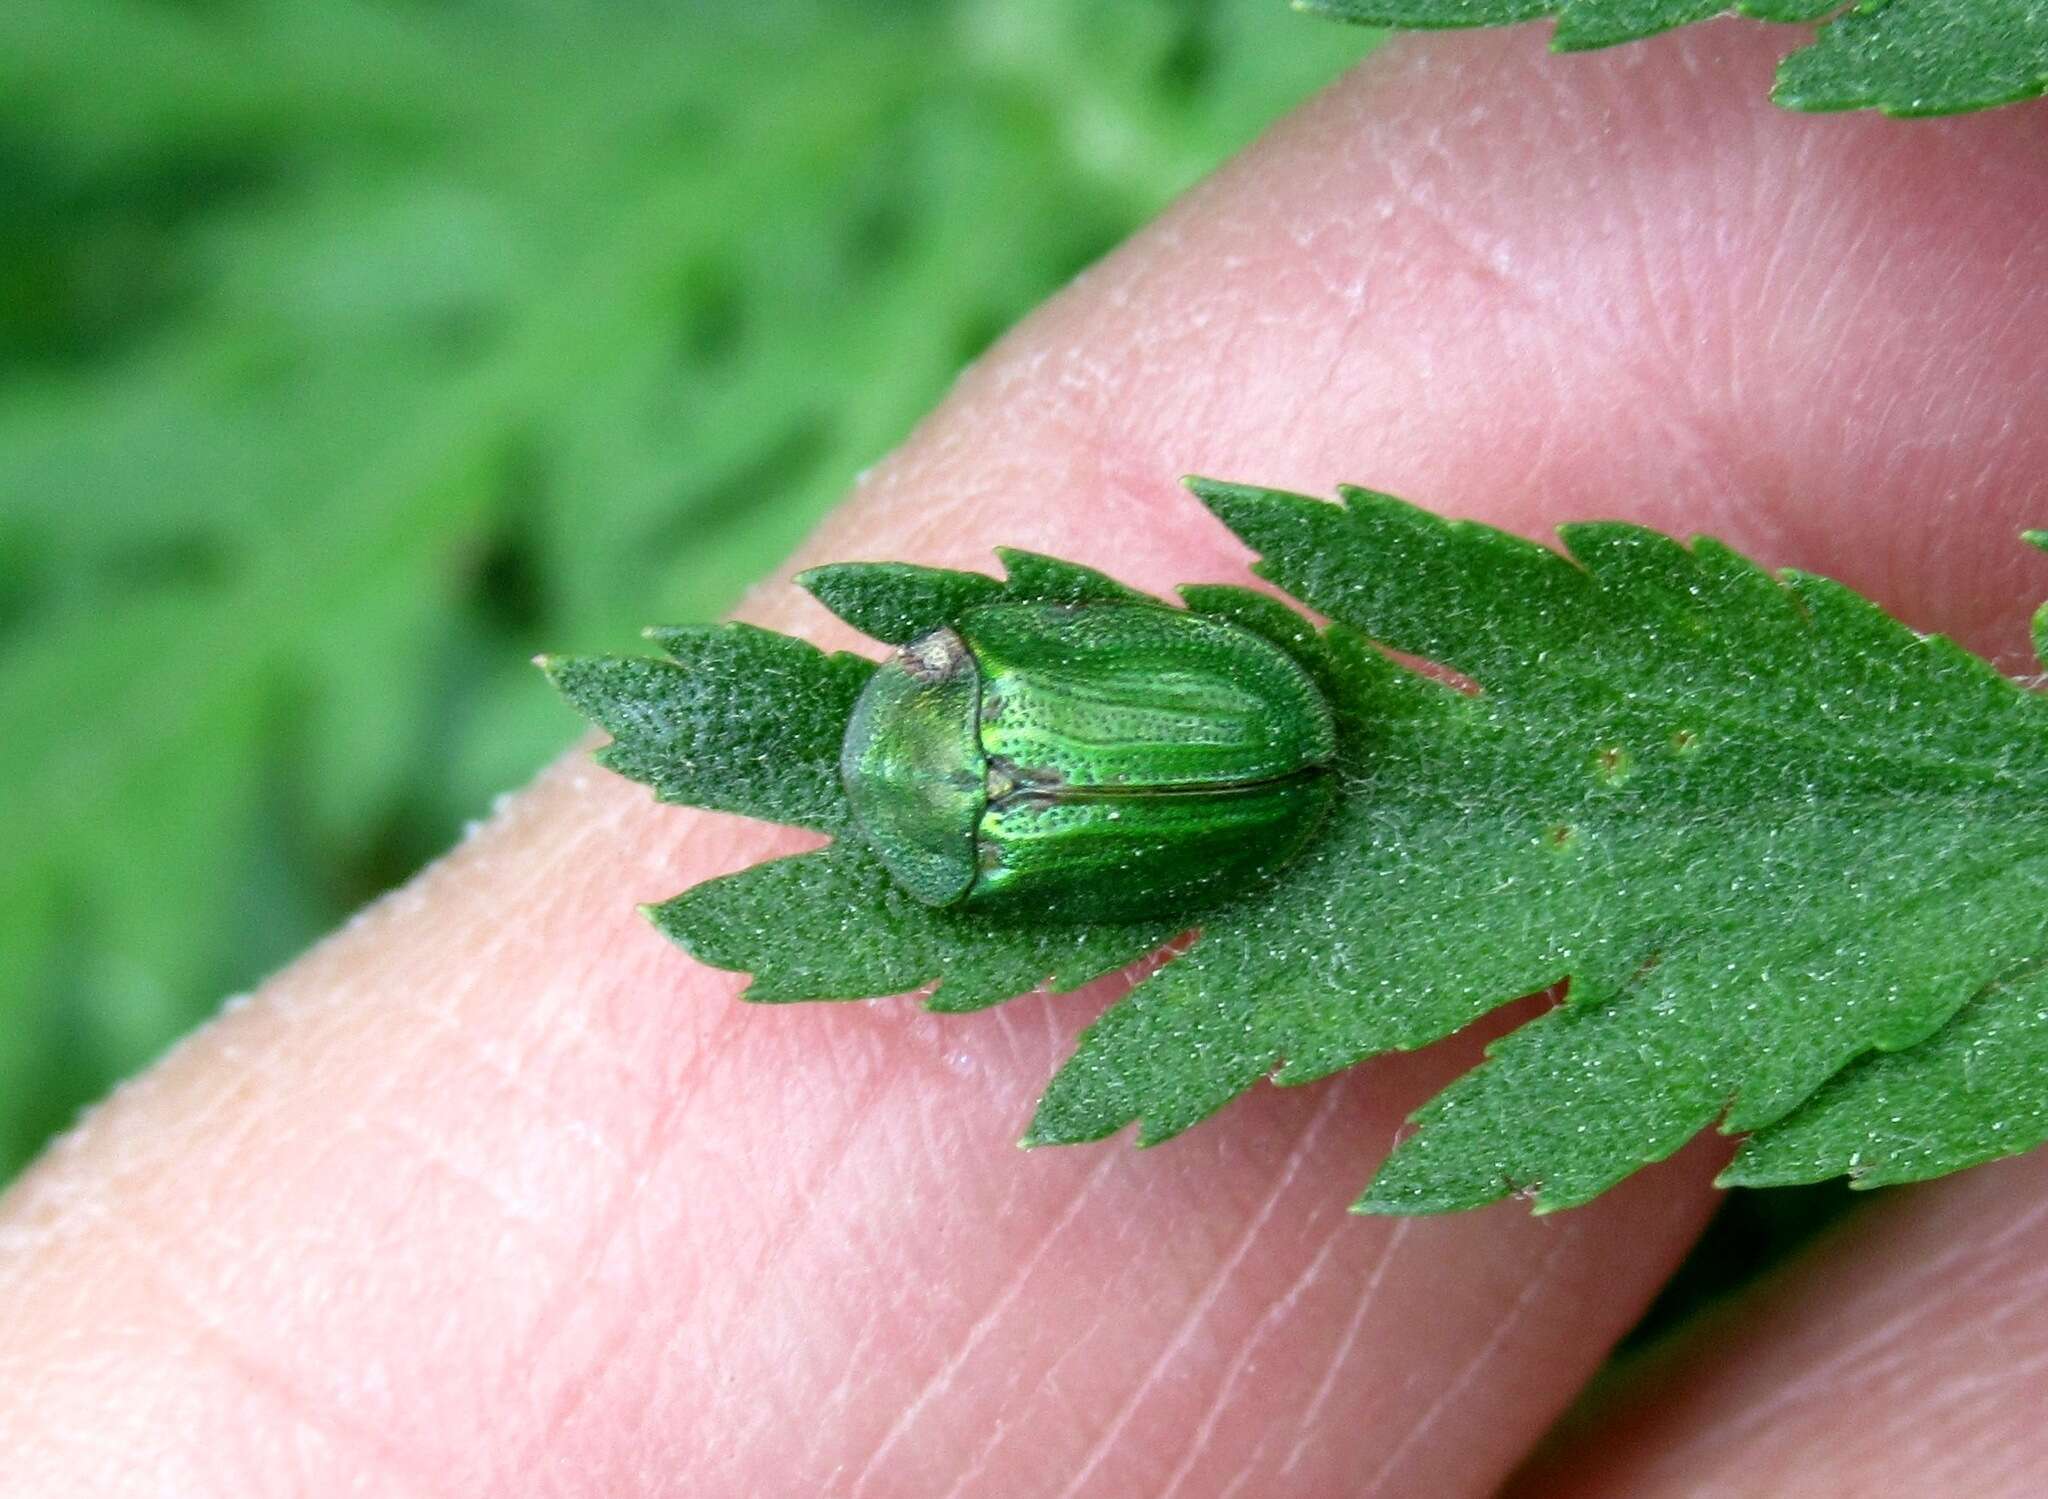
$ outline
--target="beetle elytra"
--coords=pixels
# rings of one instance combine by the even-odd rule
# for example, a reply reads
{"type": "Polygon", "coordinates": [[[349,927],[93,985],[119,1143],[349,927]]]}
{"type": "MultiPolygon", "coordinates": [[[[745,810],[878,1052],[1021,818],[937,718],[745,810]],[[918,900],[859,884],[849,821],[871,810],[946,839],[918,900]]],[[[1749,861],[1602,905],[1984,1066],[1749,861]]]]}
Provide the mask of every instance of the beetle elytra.
{"type": "Polygon", "coordinates": [[[928,905],[1002,911],[1057,921],[1107,920],[1187,910],[1236,892],[1299,852],[1334,797],[1335,722],[1309,673],[1271,642],[1234,624],[1160,605],[997,603],[977,607],[907,645],[877,668],[851,714],[841,756],[841,774],[857,823],[883,863],[904,890],[928,905]]]}

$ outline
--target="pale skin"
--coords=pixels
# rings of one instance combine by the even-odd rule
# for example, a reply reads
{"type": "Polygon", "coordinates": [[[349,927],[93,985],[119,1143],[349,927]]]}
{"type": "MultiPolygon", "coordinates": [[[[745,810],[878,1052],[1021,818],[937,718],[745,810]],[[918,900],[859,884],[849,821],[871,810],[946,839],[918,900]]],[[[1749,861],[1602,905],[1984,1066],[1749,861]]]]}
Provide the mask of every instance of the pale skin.
{"type": "MultiPolygon", "coordinates": [[[[0,1493],[123,1495],[1463,1496],[1490,1493],[1521,1466],[1699,1233],[1726,1144],[1708,1139],[1586,1208],[1537,1220],[1517,1203],[1441,1220],[1372,1220],[1344,1212],[1410,1109],[1475,1056],[1475,1037],[1298,1090],[1264,1088],[1165,1148],[1015,1149],[1037,1091],[1117,984],[945,1020],[903,1002],[758,1010],[652,933],[633,906],[805,841],[761,825],[664,807],[576,756],[549,771],[453,855],[280,974],[99,1110],[0,1203],[0,1493]]],[[[1297,115],[1001,342],[791,563],[882,557],[978,568],[998,542],[1070,555],[1146,587],[1244,578],[1245,552],[1175,486],[1187,470],[1321,492],[1353,480],[1536,536],[1563,519],[1618,517],[1719,536],[1768,562],[1826,571],[2025,674],[2025,616],[2048,591],[2048,564],[2014,540],[2048,510],[2048,114],[2034,105],[1941,124],[1791,117],[1761,101],[1784,32],[1729,22],[1612,55],[1547,59],[1537,31],[1400,43],[1297,115]]],[[[1528,1495],[2031,1494],[2048,1489],[2047,1155],[1884,1196],[1780,1279],[1723,1311],[1554,1438],[1513,1490],[1528,1495]]],[[[752,595],[744,616],[840,646],[857,643],[780,577],[752,595]]]]}

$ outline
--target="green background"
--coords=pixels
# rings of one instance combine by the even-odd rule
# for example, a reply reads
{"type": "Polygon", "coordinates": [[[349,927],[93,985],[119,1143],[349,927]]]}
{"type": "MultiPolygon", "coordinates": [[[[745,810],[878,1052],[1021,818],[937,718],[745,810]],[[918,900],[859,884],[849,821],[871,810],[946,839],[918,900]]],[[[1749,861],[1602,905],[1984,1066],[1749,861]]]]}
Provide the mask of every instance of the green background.
{"type": "Polygon", "coordinates": [[[947,0],[924,4],[768,0],[6,0],[0,22],[0,746],[0,1181],[112,1082],[448,844],[571,740],[578,725],[527,663],[536,649],[632,649],[639,624],[710,618],[772,565],[1000,331],[1369,45],[1370,35],[1291,14],[1279,0],[947,0]]]}

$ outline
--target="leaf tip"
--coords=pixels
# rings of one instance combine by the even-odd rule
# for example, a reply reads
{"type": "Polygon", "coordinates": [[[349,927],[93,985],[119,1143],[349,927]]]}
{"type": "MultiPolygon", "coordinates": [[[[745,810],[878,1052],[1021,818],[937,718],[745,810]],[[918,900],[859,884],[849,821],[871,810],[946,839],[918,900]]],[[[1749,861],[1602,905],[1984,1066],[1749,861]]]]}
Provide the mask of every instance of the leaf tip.
{"type": "Polygon", "coordinates": [[[2036,529],[2030,528],[2021,531],[2020,535],[2022,540],[2033,547],[2048,552],[2048,529],[2036,529]]]}
{"type": "Polygon", "coordinates": [[[578,696],[575,669],[579,658],[570,654],[543,652],[531,656],[530,661],[553,689],[582,710],[584,705],[578,696]]]}
{"type": "Polygon", "coordinates": [[[1180,477],[1180,484],[1210,511],[1215,512],[1218,505],[1242,498],[1249,492],[1247,486],[1196,473],[1187,473],[1180,477]]]}
{"type": "Polygon", "coordinates": [[[1364,1191],[1350,1206],[1349,1211],[1362,1216],[1408,1216],[1416,1212],[1412,1193],[1390,1187],[1385,1180],[1386,1162],[1364,1191]]]}
{"type": "Polygon", "coordinates": [[[1245,528],[1256,515],[1272,512],[1276,507],[1274,502],[1298,497],[1250,485],[1194,474],[1182,476],[1181,483],[1206,510],[1255,552],[1263,550],[1245,534],[1245,528]]]}

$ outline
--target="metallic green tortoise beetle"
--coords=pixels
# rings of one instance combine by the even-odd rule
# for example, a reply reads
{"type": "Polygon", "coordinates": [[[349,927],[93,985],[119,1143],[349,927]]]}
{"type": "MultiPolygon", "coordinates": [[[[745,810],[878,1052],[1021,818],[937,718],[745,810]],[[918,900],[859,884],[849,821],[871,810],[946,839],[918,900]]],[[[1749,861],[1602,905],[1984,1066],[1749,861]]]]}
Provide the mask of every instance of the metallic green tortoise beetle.
{"type": "Polygon", "coordinates": [[[888,871],[924,904],[1016,913],[1051,921],[1104,920],[1191,909],[1239,889],[1294,856],[1315,829],[1334,795],[1335,720],[1318,687],[1298,664],[1268,640],[1232,624],[1160,605],[1001,603],[979,606],[903,647],[876,670],[850,715],[840,770],[857,822],[888,871]]]}

